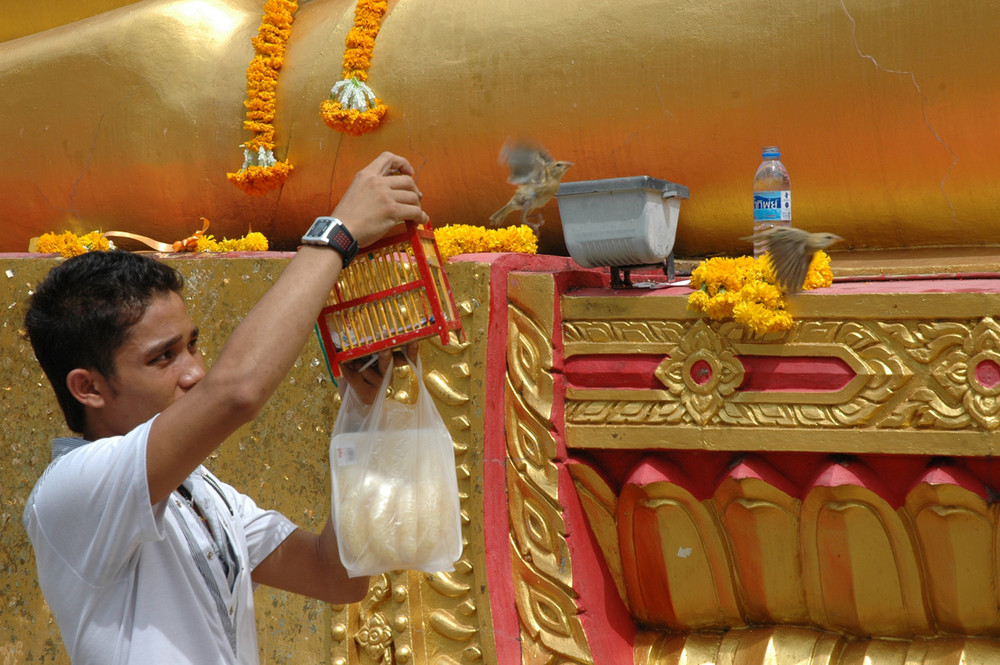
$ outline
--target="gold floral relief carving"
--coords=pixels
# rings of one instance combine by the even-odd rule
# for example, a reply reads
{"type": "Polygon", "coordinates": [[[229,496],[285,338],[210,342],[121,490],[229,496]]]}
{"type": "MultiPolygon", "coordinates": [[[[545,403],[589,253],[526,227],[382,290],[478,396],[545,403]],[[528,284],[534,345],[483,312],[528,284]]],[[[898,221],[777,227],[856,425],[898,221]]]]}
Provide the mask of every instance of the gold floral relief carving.
{"type": "Polygon", "coordinates": [[[541,418],[547,421],[550,417],[553,392],[553,382],[550,374],[552,366],[552,351],[550,334],[535,322],[531,320],[525,312],[512,305],[508,309],[508,348],[507,352],[508,378],[522,397],[541,418]]]}
{"type": "MultiPolygon", "coordinates": [[[[609,398],[616,392],[598,389],[568,389],[565,412],[568,425],[723,425],[745,427],[845,428],[874,427],[881,429],[926,428],[945,430],[1000,430],[1000,327],[990,316],[977,321],[803,321],[786,333],[757,338],[738,325],[700,320],[683,325],[638,325],[640,329],[672,332],[657,339],[644,335],[630,347],[634,353],[654,352],[643,345],[651,339],[671,343],[656,374],[668,391],[636,390],[626,399],[609,398]],[[849,385],[835,394],[807,392],[750,393],[737,390],[745,375],[739,356],[770,354],[789,356],[832,356],[842,359],[855,374],[849,385]]],[[[564,342],[578,354],[617,353],[626,335],[615,330],[636,330],[635,321],[571,321],[564,324],[564,342]]]]}
{"type": "MultiPolygon", "coordinates": [[[[563,507],[560,501],[556,441],[549,421],[552,404],[552,344],[550,336],[539,322],[551,317],[551,312],[536,312],[509,305],[505,417],[508,463],[507,472],[508,510],[511,527],[511,556],[517,611],[521,622],[522,662],[543,665],[558,662],[592,663],[589,648],[578,613],[573,583],[573,572],[562,515],[563,507]]],[[[523,307],[552,307],[552,300],[521,298],[523,307]]]]}
{"type": "Polygon", "coordinates": [[[675,349],[656,370],[655,374],[675,398],[681,401],[688,416],[697,424],[702,425],[714,417],[743,381],[745,369],[736,357],[731,345],[727,345],[703,320],[699,320],[680,341],[675,349]]]}
{"type": "Polygon", "coordinates": [[[564,660],[589,664],[593,662],[575,601],[576,595],[569,589],[540,574],[537,569],[518,555],[516,546],[511,551],[517,610],[521,621],[523,647],[521,660],[524,665],[546,665],[564,660]]]}
{"type": "Polygon", "coordinates": [[[511,527],[511,554],[515,591],[515,601],[522,628],[522,662],[549,664],[554,655],[583,663],[590,663],[589,648],[577,614],[571,562],[558,497],[558,478],[555,463],[555,442],[551,434],[524,403],[508,381],[506,403],[508,430],[508,510],[511,527]],[[533,432],[532,445],[547,454],[520,455],[526,442],[525,431],[533,432]]]}
{"type": "MultiPolygon", "coordinates": [[[[367,597],[356,607],[355,628],[353,633],[354,651],[358,662],[367,665],[390,665],[395,662],[394,655],[396,644],[396,635],[390,623],[395,617],[406,617],[404,598],[397,596],[393,598],[391,591],[391,578],[398,575],[405,579],[405,573],[379,575],[372,577],[367,597]]],[[[338,659],[345,663],[354,659],[342,658],[338,659]]],[[[340,632],[335,626],[334,633],[335,639],[340,632]]],[[[409,654],[411,650],[407,647],[403,654],[409,654]]]]}
{"type": "Polygon", "coordinates": [[[558,471],[555,461],[557,457],[555,440],[550,430],[548,421],[542,420],[529,406],[514,389],[513,385],[508,381],[506,388],[505,424],[508,461],[518,473],[530,479],[534,488],[545,495],[553,502],[558,503],[558,471]]]}
{"type": "Polygon", "coordinates": [[[679,343],[689,324],[675,321],[653,320],[634,320],[588,321],[573,320],[564,322],[562,327],[565,356],[583,352],[592,345],[597,344],[624,351],[633,350],[637,347],[669,347],[679,343]]]}
{"type": "Polygon", "coordinates": [[[572,586],[572,569],[563,520],[559,506],[554,504],[542,492],[533,491],[526,478],[512,471],[508,476],[508,498],[512,540],[522,559],[533,566],[538,572],[568,588],[572,586]]]}

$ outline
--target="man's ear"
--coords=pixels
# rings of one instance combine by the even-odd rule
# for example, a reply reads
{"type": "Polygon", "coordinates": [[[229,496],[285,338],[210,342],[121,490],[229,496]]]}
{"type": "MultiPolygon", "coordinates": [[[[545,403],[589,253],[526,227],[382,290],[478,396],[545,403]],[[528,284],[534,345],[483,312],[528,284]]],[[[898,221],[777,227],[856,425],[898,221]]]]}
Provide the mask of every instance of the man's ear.
{"type": "Polygon", "coordinates": [[[77,368],[70,371],[66,379],[67,388],[77,401],[87,407],[96,408],[102,407],[105,402],[102,390],[108,390],[107,383],[99,372],[81,368],[77,368]]]}

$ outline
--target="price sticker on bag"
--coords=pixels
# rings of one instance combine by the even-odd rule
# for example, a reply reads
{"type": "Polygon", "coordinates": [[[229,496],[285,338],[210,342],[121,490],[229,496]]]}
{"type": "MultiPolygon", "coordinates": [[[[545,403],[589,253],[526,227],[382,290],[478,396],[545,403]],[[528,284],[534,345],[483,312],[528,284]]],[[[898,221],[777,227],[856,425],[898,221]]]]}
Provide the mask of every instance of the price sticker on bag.
{"type": "Polygon", "coordinates": [[[334,460],[337,466],[349,466],[357,463],[357,454],[354,442],[342,442],[334,447],[334,460]]]}

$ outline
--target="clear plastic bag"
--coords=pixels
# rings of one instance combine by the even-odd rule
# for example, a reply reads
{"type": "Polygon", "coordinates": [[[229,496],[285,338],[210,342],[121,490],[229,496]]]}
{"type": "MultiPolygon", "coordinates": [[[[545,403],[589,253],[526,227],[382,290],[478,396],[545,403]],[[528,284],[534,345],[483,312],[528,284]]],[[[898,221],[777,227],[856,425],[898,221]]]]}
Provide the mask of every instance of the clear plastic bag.
{"type": "Polygon", "coordinates": [[[346,387],[331,439],[330,452],[333,515],[342,563],[352,577],[405,569],[429,572],[451,571],[462,552],[461,522],[456,470],[452,439],[423,382],[419,358],[411,362],[418,388],[414,404],[405,404],[386,397],[393,370],[387,371],[375,402],[370,405],[364,403],[350,386],[346,387]]]}

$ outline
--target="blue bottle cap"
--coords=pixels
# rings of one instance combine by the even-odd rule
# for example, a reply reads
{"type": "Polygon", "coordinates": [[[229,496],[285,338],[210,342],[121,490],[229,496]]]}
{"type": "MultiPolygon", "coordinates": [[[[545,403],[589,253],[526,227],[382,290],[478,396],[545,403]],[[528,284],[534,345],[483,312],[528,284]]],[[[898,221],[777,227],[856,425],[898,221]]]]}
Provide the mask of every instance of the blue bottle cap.
{"type": "Polygon", "coordinates": [[[775,146],[770,146],[763,148],[762,157],[766,159],[773,159],[780,158],[780,150],[775,146]]]}

